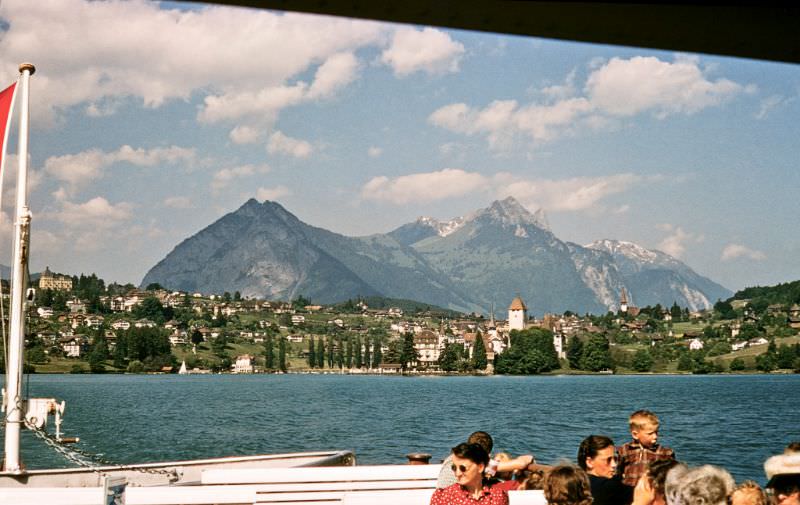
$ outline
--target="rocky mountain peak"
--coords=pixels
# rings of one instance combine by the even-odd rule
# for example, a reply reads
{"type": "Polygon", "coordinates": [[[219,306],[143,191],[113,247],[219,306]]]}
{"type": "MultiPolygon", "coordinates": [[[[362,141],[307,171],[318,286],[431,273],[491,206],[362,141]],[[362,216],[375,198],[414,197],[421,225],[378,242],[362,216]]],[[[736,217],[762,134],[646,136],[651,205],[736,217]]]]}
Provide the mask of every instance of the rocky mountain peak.
{"type": "Polygon", "coordinates": [[[502,200],[494,201],[488,208],[480,210],[471,216],[470,220],[475,220],[482,217],[486,217],[504,226],[512,225],[517,226],[532,225],[543,230],[550,231],[546,215],[544,209],[539,209],[534,215],[529,211],[512,196],[510,196],[502,200]]]}
{"type": "Polygon", "coordinates": [[[441,221],[431,217],[426,217],[424,216],[417,219],[416,224],[422,226],[431,228],[438,236],[443,237],[452,233],[461,227],[465,221],[463,217],[459,217],[446,221],[441,221]]]}

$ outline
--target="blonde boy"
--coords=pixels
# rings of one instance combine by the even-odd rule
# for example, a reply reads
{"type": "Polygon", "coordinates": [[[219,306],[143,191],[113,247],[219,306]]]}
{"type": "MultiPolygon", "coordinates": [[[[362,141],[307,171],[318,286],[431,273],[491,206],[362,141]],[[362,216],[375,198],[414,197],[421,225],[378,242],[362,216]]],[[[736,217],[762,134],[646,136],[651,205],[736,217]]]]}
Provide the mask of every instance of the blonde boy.
{"type": "Polygon", "coordinates": [[[675,455],[673,450],[658,444],[659,419],[655,414],[646,410],[639,410],[629,416],[629,425],[633,441],[629,442],[618,448],[619,460],[617,471],[622,478],[623,483],[629,486],[635,486],[640,478],[646,471],[650,462],[657,461],[675,459],[675,455]]]}

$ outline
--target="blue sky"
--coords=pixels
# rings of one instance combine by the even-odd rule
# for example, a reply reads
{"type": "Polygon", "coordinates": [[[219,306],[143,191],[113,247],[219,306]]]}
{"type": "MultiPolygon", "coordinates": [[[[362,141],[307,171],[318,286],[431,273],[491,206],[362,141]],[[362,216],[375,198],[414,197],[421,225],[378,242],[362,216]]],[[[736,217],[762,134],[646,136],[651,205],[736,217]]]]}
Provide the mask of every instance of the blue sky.
{"type": "MultiPolygon", "coordinates": [[[[721,57],[556,41],[233,8],[133,2],[42,1],[4,0],[0,7],[0,79],[13,83],[19,62],[32,61],[38,69],[31,82],[32,124],[30,143],[33,271],[49,267],[64,273],[94,272],[109,281],[139,283],[145,272],[180,242],[251,198],[276,200],[305,222],[350,236],[384,233],[424,215],[449,220],[511,195],[532,211],[543,208],[557,237],[582,244],[605,238],[627,240],[674,255],[699,272],[732,289],[800,280],[799,163],[800,66],[721,57]]],[[[10,178],[5,181],[0,239],[10,243],[10,178]]],[[[13,130],[8,152],[17,152],[13,130]]]]}

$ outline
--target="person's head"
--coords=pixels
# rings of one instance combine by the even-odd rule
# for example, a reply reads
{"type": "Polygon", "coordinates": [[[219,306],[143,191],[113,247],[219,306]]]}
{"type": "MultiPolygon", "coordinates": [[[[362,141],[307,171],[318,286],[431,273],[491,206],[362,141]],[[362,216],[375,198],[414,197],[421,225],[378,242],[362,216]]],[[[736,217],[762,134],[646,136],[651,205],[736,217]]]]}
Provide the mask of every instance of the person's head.
{"type": "Polygon", "coordinates": [[[593,500],[588,477],[583,469],[570,465],[562,465],[551,468],[545,475],[543,485],[544,495],[548,505],[591,505],[593,500]]]}
{"type": "Polygon", "coordinates": [[[774,498],[774,505],[800,505],[800,453],[793,452],[780,455],[774,456],[766,460],[764,466],[768,481],[766,485],[767,490],[774,498]]]}
{"type": "Polygon", "coordinates": [[[539,490],[543,489],[545,474],[545,472],[541,470],[535,470],[529,472],[525,478],[521,481],[519,485],[518,490],[539,490]]]}
{"type": "Polygon", "coordinates": [[[709,465],[689,469],[684,465],[677,465],[668,472],[665,484],[665,492],[668,505],[726,505],[728,497],[733,491],[735,484],[731,475],[724,469],[709,465]]]}
{"type": "Polygon", "coordinates": [[[795,442],[790,442],[786,447],[784,451],[784,454],[800,453],[800,441],[793,441],[795,442]]]}
{"type": "Polygon", "coordinates": [[[652,447],[657,443],[659,426],[659,419],[655,414],[647,410],[639,410],[630,415],[629,420],[629,426],[632,438],[640,443],[643,447],[652,447]]]}
{"type": "Polygon", "coordinates": [[[601,477],[609,478],[613,477],[616,471],[617,463],[617,458],[613,441],[608,437],[600,435],[591,435],[582,441],[579,447],[577,457],[578,465],[589,474],[601,477]]]}
{"type": "Polygon", "coordinates": [[[455,475],[457,483],[468,488],[474,488],[479,487],[482,483],[484,471],[489,460],[489,455],[481,445],[470,443],[462,443],[452,449],[452,464],[451,468],[455,475]]]}
{"type": "Polygon", "coordinates": [[[467,440],[467,444],[475,444],[479,445],[484,449],[487,454],[491,454],[493,447],[493,440],[491,436],[486,432],[482,431],[476,431],[469,436],[467,440]]]}
{"type": "Polygon", "coordinates": [[[645,474],[649,481],[654,491],[654,495],[653,505],[662,505],[666,503],[665,486],[666,476],[671,469],[680,464],[674,459],[667,460],[659,460],[649,463],[645,474]]]}
{"type": "Polygon", "coordinates": [[[738,485],[730,497],[730,505],[767,505],[767,496],[763,489],[755,482],[751,480],[747,480],[738,485]]]}

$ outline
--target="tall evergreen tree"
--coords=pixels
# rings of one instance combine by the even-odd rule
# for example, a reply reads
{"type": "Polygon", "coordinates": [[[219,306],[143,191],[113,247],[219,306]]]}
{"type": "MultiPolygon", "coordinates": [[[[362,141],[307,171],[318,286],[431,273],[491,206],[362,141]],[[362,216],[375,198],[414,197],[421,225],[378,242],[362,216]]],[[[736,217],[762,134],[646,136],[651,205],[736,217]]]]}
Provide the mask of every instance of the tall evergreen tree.
{"type": "Polygon", "coordinates": [[[361,368],[362,364],[362,344],[360,336],[357,335],[355,338],[354,347],[354,366],[357,368],[361,368]]]}
{"type": "Polygon", "coordinates": [[[273,339],[271,333],[267,333],[264,342],[265,362],[265,366],[266,370],[273,370],[275,367],[274,358],[273,339]]]}
{"type": "Polygon", "coordinates": [[[480,332],[477,332],[474,344],[473,353],[471,362],[472,368],[479,371],[481,370],[485,370],[488,364],[487,356],[482,336],[480,332]]]}
{"type": "Polygon", "coordinates": [[[345,363],[345,368],[349,369],[353,367],[353,340],[352,336],[348,336],[347,341],[347,345],[345,363]]]}
{"type": "Polygon", "coordinates": [[[316,360],[316,364],[318,368],[323,369],[325,364],[325,344],[324,340],[322,336],[320,336],[317,342],[316,360]]]}
{"type": "Polygon", "coordinates": [[[576,370],[580,369],[580,365],[584,347],[581,339],[577,335],[573,335],[570,339],[567,351],[567,358],[571,369],[576,370]]]}
{"type": "Polygon", "coordinates": [[[279,367],[281,371],[285,373],[288,369],[287,365],[286,354],[286,341],[285,337],[281,336],[279,338],[279,367]]]}
{"type": "Polygon", "coordinates": [[[380,336],[375,336],[373,341],[372,364],[373,368],[379,368],[382,360],[382,354],[380,336]]]}
{"type": "Polygon", "coordinates": [[[461,356],[463,352],[463,347],[455,343],[446,343],[444,348],[440,354],[438,361],[441,370],[449,372],[458,370],[461,359],[461,356]]]}
{"type": "Polygon", "coordinates": [[[364,364],[367,369],[371,368],[371,361],[370,342],[370,338],[367,336],[365,336],[364,341],[364,364]]]}
{"type": "Polygon", "coordinates": [[[336,364],[339,369],[342,369],[344,365],[344,342],[342,337],[338,335],[337,340],[338,347],[336,355],[336,364]]]}
{"type": "Polygon", "coordinates": [[[404,370],[408,369],[412,363],[418,362],[418,355],[415,347],[414,346],[414,337],[412,333],[405,333],[403,337],[401,350],[400,351],[400,356],[401,368],[404,370]]]}
{"type": "Polygon", "coordinates": [[[334,368],[335,348],[335,340],[332,335],[327,338],[327,351],[328,349],[327,356],[328,368],[334,368]]]}
{"type": "Polygon", "coordinates": [[[308,356],[307,360],[309,368],[315,368],[316,362],[314,340],[313,336],[309,336],[308,356]]]}

